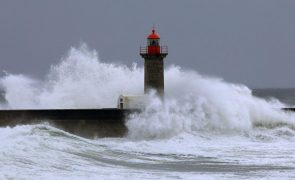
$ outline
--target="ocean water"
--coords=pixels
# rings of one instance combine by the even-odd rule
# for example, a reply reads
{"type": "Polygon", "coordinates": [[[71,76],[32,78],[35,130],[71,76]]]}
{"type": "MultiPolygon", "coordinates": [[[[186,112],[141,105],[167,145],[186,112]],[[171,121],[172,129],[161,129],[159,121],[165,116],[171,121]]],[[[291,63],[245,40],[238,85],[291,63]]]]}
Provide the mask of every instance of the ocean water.
{"type": "MultiPolygon", "coordinates": [[[[132,115],[125,121],[130,133],[123,138],[86,139],[63,131],[47,124],[21,125],[14,127],[0,127],[0,179],[178,179],[295,179],[295,117],[293,113],[279,110],[283,107],[293,107],[295,103],[295,89],[266,89],[252,90],[244,85],[229,83],[219,78],[200,75],[196,71],[183,69],[178,66],[165,67],[165,101],[161,101],[151,91],[147,98],[146,107],[142,113],[132,115]]],[[[7,74],[0,78],[0,86],[3,90],[1,104],[1,109],[36,108],[90,108],[115,107],[119,94],[141,94],[143,90],[143,69],[135,64],[129,67],[124,65],[102,62],[98,57],[96,51],[88,49],[86,45],[76,48],[72,48],[59,64],[52,66],[47,75],[43,80],[20,74],[7,74]]]]}

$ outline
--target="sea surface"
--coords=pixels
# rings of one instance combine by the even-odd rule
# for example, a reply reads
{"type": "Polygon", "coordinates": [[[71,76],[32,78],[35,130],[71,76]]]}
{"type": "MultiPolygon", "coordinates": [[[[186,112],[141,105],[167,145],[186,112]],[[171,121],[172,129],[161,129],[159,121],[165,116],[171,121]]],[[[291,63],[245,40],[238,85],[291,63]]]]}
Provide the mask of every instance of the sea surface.
{"type": "MultiPolygon", "coordinates": [[[[229,83],[219,78],[203,76],[192,70],[185,70],[177,66],[172,66],[165,69],[165,102],[154,96],[152,91],[148,96],[147,105],[142,114],[134,114],[125,121],[130,133],[124,138],[107,138],[87,139],[69,133],[45,123],[32,125],[19,125],[15,127],[0,127],[0,179],[132,179],[295,179],[295,117],[293,113],[281,111],[281,107],[293,107],[295,103],[295,89],[262,89],[252,90],[243,85],[229,83]]],[[[124,93],[139,94],[142,90],[143,68],[135,66],[129,67],[101,62],[97,57],[96,52],[90,50],[85,47],[71,49],[67,56],[57,65],[52,66],[46,80],[40,80],[22,75],[9,74],[0,78],[0,86],[4,91],[1,97],[1,109],[36,108],[88,108],[115,107],[118,95],[124,93]]]]}
{"type": "MultiPolygon", "coordinates": [[[[268,127],[258,126],[248,131],[226,132],[210,132],[206,131],[184,132],[171,137],[138,139],[133,137],[118,138],[86,139],[66,132],[46,124],[20,125],[13,128],[8,127],[0,128],[0,179],[263,179],[295,179],[295,133],[294,129],[287,126],[268,127]]],[[[264,98],[275,97],[291,105],[295,104],[294,97],[295,89],[260,89],[253,92],[264,98]]]]}

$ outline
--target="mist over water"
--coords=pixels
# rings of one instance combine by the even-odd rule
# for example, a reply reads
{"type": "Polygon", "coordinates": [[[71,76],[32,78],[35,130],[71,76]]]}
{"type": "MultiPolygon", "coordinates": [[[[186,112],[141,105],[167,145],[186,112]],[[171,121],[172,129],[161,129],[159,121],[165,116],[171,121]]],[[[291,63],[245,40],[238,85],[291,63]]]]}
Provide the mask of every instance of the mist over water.
{"type": "MultiPolygon", "coordinates": [[[[244,177],[258,178],[246,173],[254,167],[262,171],[260,165],[269,170],[273,168],[275,173],[286,166],[290,168],[295,161],[293,150],[295,117],[292,113],[283,112],[280,108],[288,106],[275,99],[267,100],[253,96],[251,90],[244,85],[228,83],[219,78],[200,75],[196,71],[183,69],[179,66],[173,65],[165,69],[165,97],[163,101],[151,91],[146,98],[146,106],[141,113],[132,115],[125,121],[130,133],[124,138],[111,138],[92,140],[87,140],[67,133],[45,124],[40,125],[18,126],[14,128],[0,128],[1,142],[0,161],[4,162],[7,167],[14,168],[21,173],[24,167],[34,167],[27,172],[43,177],[41,171],[48,170],[49,175],[62,177],[66,171],[77,177],[108,177],[108,173],[113,172],[115,168],[123,177],[137,178],[140,173],[142,177],[165,178],[170,177],[189,178],[192,172],[199,173],[204,166],[202,177],[208,173],[221,173],[219,163],[229,164],[226,177],[239,177],[236,172],[241,170],[245,171],[244,177]],[[53,159],[46,161],[48,166],[39,161],[44,155],[53,159]],[[54,152],[63,160],[55,158],[54,152]],[[64,167],[56,165],[64,162],[64,167]],[[102,174],[96,174],[100,170],[102,174]],[[234,169],[233,165],[238,167],[234,169]]],[[[5,91],[5,98],[6,102],[1,105],[1,109],[56,108],[101,108],[116,107],[118,97],[122,94],[131,95],[143,95],[143,68],[135,63],[131,66],[103,62],[99,59],[96,51],[90,49],[84,44],[77,48],[73,47],[58,64],[51,67],[44,81],[21,74],[8,74],[0,78],[0,85],[5,91]]],[[[12,173],[8,173],[8,169],[0,166],[0,174],[5,174],[9,177],[17,177],[12,173]]]]}

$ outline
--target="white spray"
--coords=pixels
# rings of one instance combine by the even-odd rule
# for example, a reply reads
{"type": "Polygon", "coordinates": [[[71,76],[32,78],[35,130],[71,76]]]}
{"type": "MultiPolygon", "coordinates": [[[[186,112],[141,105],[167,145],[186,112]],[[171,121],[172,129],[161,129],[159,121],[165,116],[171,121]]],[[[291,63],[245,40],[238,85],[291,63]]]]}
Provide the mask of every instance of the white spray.
{"type": "MultiPolygon", "coordinates": [[[[170,137],[184,132],[189,133],[193,133],[203,131],[239,131],[250,130],[257,125],[267,127],[286,124],[293,129],[295,116],[284,113],[279,109],[284,105],[278,102],[274,103],[252,96],[251,90],[244,86],[227,83],[220,79],[200,76],[197,72],[184,70],[177,66],[171,66],[165,70],[165,101],[163,102],[152,94],[148,94],[148,101],[145,109],[142,113],[132,115],[127,122],[130,137],[143,138],[155,138],[170,137]]],[[[52,66],[45,81],[36,80],[22,75],[16,75],[8,74],[0,79],[0,86],[4,87],[6,93],[5,97],[7,101],[6,107],[15,109],[20,108],[93,108],[116,107],[117,98],[122,94],[143,94],[143,69],[138,67],[134,64],[131,68],[123,65],[117,65],[110,63],[104,63],[99,60],[96,51],[89,50],[85,44],[78,48],[71,48],[68,54],[58,65],[52,66]]]]}
{"type": "Polygon", "coordinates": [[[269,102],[263,99],[258,98],[252,95],[251,90],[244,86],[227,83],[222,80],[214,78],[204,77],[192,71],[183,71],[178,67],[170,67],[165,72],[166,77],[165,101],[163,102],[151,95],[146,109],[143,113],[132,115],[131,120],[127,123],[130,130],[130,136],[136,138],[163,138],[173,136],[182,133],[193,133],[203,131],[210,132],[247,131],[257,126],[270,127],[286,124],[293,129],[295,120],[295,116],[286,113],[279,109],[285,106],[277,101],[269,102]]]}
{"type": "Polygon", "coordinates": [[[142,69],[137,68],[135,63],[130,69],[126,66],[100,62],[95,51],[90,51],[84,43],[80,48],[71,48],[67,56],[56,66],[52,66],[46,80],[42,82],[22,75],[8,75],[2,78],[0,83],[4,88],[6,92],[5,97],[8,103],[8,108],[91,108],[115,107],[119,95],[127,93],[138,94],[142,92],[143,88],[140,80],[143,78],[143,74],[142,69]]]}

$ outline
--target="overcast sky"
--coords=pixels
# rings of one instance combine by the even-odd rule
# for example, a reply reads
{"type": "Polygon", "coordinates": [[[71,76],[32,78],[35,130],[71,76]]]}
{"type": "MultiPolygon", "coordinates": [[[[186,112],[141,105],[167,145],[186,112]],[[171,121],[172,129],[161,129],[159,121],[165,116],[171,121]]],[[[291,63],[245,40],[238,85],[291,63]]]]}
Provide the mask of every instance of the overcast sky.
{"type": "Polygon", "coordinates": [[[175,64],[187,68],[194,69],[202,74],[221,77],[226,81],[245,84],[253,88],[262,87],[295,87],[295,0],[164,0],[82,0],[78,1],[72,0],[49,0],[45,1],[39,0],[0,0],[0,71],[5,70],[12,73],[22,73],[41,77],[45,75],[51,65],[59,62],[61,57],[65,55],[71,46],[77,46],[84,41],[90,48],[98,51],[101,60],[107,62],[118,62],[129,65],[133,62],[138,62],[141,66],[143,61],[139,55],[139,46],[146,43],[146,37],[154,23],[160,35],[162,44],[169,45],[169,54],[165,60],[166,65],[175,64]]]}

